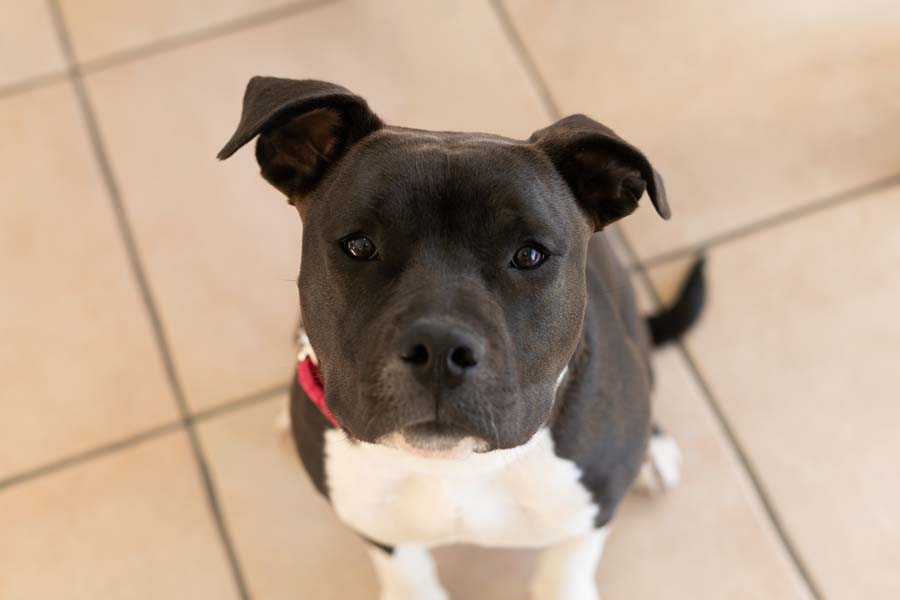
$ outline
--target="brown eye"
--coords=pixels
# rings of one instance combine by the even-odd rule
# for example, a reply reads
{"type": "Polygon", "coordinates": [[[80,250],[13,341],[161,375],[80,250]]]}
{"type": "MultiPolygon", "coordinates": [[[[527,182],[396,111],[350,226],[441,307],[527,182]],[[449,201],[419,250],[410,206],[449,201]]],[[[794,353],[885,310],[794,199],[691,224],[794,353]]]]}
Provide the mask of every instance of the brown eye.
{"type": "Polygon", "coordinates": [[[537,268],[544,262],[547,256],[544,252],[533,246],[529,245],[520,248],[516,251],[511,262],[512,267],[525,270],[537,268]]]}
{"type": "Polygon", "coordinates": [[[368,238],[364,236],[353,237],[342,242],[343,249],[348,256],[357,260],[366,261],[374,259],[377,255],[377,251],[373,242],[368,238]]]}

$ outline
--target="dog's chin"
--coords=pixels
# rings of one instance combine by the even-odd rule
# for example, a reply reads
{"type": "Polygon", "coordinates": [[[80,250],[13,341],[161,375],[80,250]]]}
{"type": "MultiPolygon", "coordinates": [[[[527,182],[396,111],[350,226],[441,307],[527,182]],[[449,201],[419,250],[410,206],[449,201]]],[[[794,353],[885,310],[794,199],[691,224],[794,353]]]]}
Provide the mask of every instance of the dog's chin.
{"type": "Polygon", "coordinates": [[[455,426],[433,422],[429,422],[406,427],[392,433],[380,439],[379,443],[419,457],[448,460],[461,459],[473,454],[487,451],[489,447],[485,440],[472,436],[465,431],[455,426]]]}

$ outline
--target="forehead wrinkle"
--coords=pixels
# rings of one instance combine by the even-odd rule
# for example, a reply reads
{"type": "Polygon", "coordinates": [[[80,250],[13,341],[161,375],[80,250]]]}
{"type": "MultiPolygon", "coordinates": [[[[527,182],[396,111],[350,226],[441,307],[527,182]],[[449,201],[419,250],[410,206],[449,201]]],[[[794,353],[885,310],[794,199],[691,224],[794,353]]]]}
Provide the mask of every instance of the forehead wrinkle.
{"type": "Polygon", "coordinates": [[[539,174],[529,167],[518,154],[499,152],[491,158],[496,171],[485,178],[482,173],[467,175],[473,168],[480,169],[487,161],[481,160],[475,165],[468,163],[460,165],[461,179],[480,182],[467,224],[471,230],[482,230],[492,234],[498,232],[509,235],[522,232],[534,235],[547,232],[549,222],[559,215],[560,209],[554,206],[547,182],[539,174]]]}
{"type": "Polygon", "coordinates": [[[426,173],[416,152],[403,151],[403,159],[382,162],[380,167],[367,171],[361,171],[355,183],[357,187],[354,196],[354,205],[367,215],[385,219],[397,213],[408,204],[413,191],[416,186],[415,182],[425,177],[426,173]]]}

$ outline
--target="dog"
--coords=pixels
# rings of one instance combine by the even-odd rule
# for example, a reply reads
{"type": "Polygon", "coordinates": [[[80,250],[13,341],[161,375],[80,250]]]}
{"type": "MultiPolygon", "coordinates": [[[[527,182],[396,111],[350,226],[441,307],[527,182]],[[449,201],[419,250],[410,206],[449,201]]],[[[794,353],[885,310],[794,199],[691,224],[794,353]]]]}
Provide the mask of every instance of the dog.
{"type": "Polygon", "coordinates": [[[589,600],[597,598],[594,573],[617,505],[642,470],[665,488],[678,481],[678,446],[651,421],[651,347],[681,335],[696,320],[703,302],[702,262],[697,263],[673,306],[647,320],[639,314],[626,271],[618,264],[602,229],[633,212],[645,191],[659,216],[671,216],[663,181],[644,154],[603,125],[583,115],[568,116],[521,141],[489,134],[428,131],[385,125],[361,97],[334,83],[255,76],[247,85],[239,126],[217,157],[223,161],[253,139],[262,177],[285,195],[303,222],[302,255],[298,284],[305,343],[293,382],[290,405],[293,439],[313,486],[331,503],[339,518],[367,541],[384,600],[445,600],[428,548],[446,544],[544,548],[531,587],[535,600],[589,600]]]}

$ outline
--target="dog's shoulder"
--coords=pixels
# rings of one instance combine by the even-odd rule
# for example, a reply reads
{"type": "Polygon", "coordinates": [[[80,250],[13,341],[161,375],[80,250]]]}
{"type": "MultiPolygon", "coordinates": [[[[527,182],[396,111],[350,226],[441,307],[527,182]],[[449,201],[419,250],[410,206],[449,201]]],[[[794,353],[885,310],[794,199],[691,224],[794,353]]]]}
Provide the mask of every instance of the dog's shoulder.
{"type": "Polygon", "coordinates": [[[637,310],[627,272],[618,262],[608,242],[600,235],[594,235],[588,253],[587,276],[588,294],[583,337],[570,364],[570,370],[557,398],[551,429],[557,454],[574,462],[582,473],[582,481],[592,493],[601,510],[597,517],[597,526],[604,526],[608,521],[641,465],[649,436],[650,410],[650,343],[644,320],[637,310]]]}

